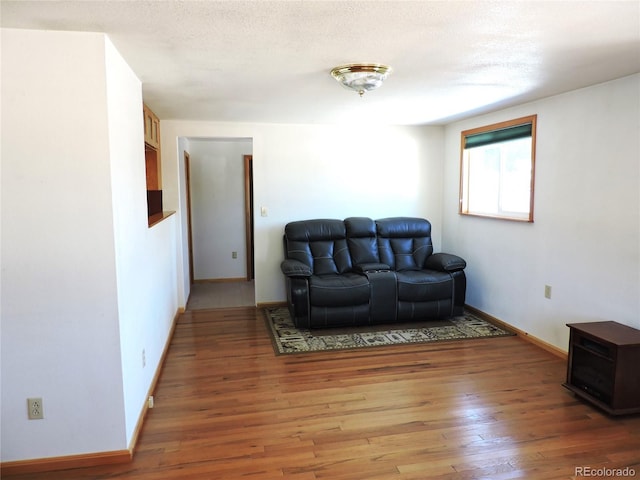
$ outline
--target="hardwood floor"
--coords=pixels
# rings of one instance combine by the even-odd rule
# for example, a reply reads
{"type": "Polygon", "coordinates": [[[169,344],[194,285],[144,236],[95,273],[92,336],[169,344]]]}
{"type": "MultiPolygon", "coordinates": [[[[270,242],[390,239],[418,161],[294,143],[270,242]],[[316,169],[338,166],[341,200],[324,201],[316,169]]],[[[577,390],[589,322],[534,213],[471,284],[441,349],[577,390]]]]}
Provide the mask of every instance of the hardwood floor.
{"type": "MultiPolygon", "coordinates": [[[[274,356],[261,311],[251,308],[187,311],[179,320],[155,395],[155,408],[149,412],[134,460],[130,464],[17,476],[10,478],[59,480],[124,478],[153,480],[198,479],[308,480],[527,479],[575,479],[576,468],[633,468],[636,474],[630,478],[640,478],[640,416],[611,418],[577,399],[561,386],[565,373],[565,361],[515,336],[424,345],[406,345],[357,351],[274,356]]],[[[621,478],[594,475],[590,478],[621,478]]]]}

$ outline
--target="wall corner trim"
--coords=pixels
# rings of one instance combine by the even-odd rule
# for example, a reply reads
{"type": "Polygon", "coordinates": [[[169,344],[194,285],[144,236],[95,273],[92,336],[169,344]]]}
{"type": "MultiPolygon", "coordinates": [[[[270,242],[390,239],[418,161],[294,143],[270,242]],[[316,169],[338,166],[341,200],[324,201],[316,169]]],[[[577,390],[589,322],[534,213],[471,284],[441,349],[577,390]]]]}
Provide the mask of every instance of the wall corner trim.
{"type": "Polygon", "coordinates": [[[3,476],[20,474],[33,473],[89,467],[126,463],[132,461],[133,455],[130,450],[116,450],[118,451],[99,452],[86,454],[23,460],[4,462],[0,463],[0,470],[3,476]]]}
{"type": "Polygon", "coordinates": [[[517,328],[508,323],[482,311],[474,307],[465,304],[465,308],[479,317],[515,333],[519,337],[528,342],[533,344],[538,347],[547,351],[562,359],[567,360],[568,358],[568,352],[559,348],[532,335],[527,332],[517,328]]]}

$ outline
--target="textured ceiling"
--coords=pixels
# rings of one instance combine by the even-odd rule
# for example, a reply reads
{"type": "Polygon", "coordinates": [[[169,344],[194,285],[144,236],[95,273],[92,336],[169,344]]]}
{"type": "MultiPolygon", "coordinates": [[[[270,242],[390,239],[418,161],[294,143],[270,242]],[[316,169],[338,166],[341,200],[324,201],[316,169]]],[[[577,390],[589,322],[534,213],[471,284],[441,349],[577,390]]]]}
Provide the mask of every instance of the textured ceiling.
{"type": "Polygon", "coordinates": [[[439,124],[473,114],[494,110],[640,72],[640,1],[308,1],[53,1],[0,1],[0,25],[11,28],[105,32],[142,81],[144,99],[160,118],[245,122],[296,123],[342,123],[439,124]],[[381,88],[362,97],[339,86],[329,74],[331,67],[351,62],[374,62],[390,64],[395,71],[381,88]]]}

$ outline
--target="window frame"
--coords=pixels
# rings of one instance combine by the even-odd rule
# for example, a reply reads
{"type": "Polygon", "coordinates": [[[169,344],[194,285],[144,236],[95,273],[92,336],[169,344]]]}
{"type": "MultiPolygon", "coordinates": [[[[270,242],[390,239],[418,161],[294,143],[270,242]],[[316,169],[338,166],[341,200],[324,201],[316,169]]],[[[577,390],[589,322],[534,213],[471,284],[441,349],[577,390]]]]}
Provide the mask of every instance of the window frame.
{"type": "MultiPolygon", "coordinates": [[[[527,116],[466,130],[461,132],[460,167],[459,214],[470,216],[491,218],[521,222],[533,223],[534,219],[535,154],[536,146],[537,114],[527,116]],[[529,208],[528,215],[519,216],[508,213],[473,211],[469,211],[469,193],[471,180],[468,160],[465,155],[467,138],[481,134],[490,134],[507,130],[517,131],[517,127],[531,124],[531,150],[530,154],[531,176],[529,184],[529,208]]],[[[484,145],[499,144],[512,140],[512,137],[501,141],[499,133],[494,141],[487,141],[484,145]]],[[[527,134],[518,138],[527,138],[527,134]]],[[[501,173],[500,181],[504,180],[501,173]]]]}

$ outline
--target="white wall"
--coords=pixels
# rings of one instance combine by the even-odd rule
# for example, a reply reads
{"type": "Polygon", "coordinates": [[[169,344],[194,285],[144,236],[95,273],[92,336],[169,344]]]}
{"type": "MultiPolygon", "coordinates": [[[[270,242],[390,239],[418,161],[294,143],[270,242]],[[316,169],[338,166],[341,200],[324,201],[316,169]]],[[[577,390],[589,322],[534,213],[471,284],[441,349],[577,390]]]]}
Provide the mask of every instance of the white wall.
{"type": "Polygon", "coordinates": [[[127,450],[177,307],[175,219],[170,219],[149,230],[147,226],[140,82],[103,34],[2,29],[1,258],[1,386],[2,461],[127,450]],[[43,397],[44,420],[27,420],[26,397],[43,397]],[[142,368],[141,349],[146,347],[147,367],[142,368]]]}
{"type": "Polygon", "coordinates": [[[123,399],[114,256],[105,73],[104,35],[2,30],[2,417],[2,461],[121,449],[125,446],[123,399]],[[45,420],[27,421],[26,397],[43,397],[45,420]]]}
{"type": "MultiPolygon", "coordinates": [[[[163,120],[162,127],[164,201],[167,207],[182,212],[185,203],[183,154],[178,148],[178,138],[183,137],[250,138],[253,142],[254,180],[256,302],[285,301],[284,282],[279,266],[282,259],[282,236],[284,225],[289,221],[312,218],[344,218],[350,216],[368,216],[372,218],[401,215],[426,217],[432,221],[436,248],[440,247],[441,219],[443,132],[442,127],[397,127],[387,126],[360,128],[356,127],[311,125],[228,124],[172,120],[163,120]],[[260,209],[263,205],[269,211],[268,217],[260,217],[260,209]]],[[[183,281],[188,272],[185,221],[180,215],[179,222],[183,231],[179,248],[183,259],[179,272],[182,280],[181,302],[188,294],[188,285],[183,281]]]]}
{"type": "Polygon", "coordinates": [[[193,249],[194,279],[245,279],[247,274],[246,269],[245,199],[244,192],[244,155],[252,155],[252,142],[248,139],[218,139],[214,140],[202,139],[189,140],[190,154],[192,239],[193,249]],[[237,258],[232,258],[233,251],[237,252],[237,258]]]}
{"type": "Polygon", "coordinates": [[[445,140],[444,241],[447,249],[466,257],[468,281],[467,303],[495,316],[566,351],[568,344],[567,323],[614,320],[640,329],[640,74],[446,126],[445,140]],[[535,192],[535,222],[527,224],[457,215],[458,203],[460,133],[464,130],[531,114],[538,114],[535,192]],[[552,285],[552,299],[544,298],[544,285],[552,285]]]}
{"type": "Polygon", "coordinates": [[[146,405],[147,395],[177,311],[176,237],[177,229],[173,216],[148,229],[143,124],[141,120],[142,91],[140,81],[107,39],[107,86],[113,213],[113,222],[122,376],[126,430],[126,446],[130,445],[139,418],[146,405]]]}

